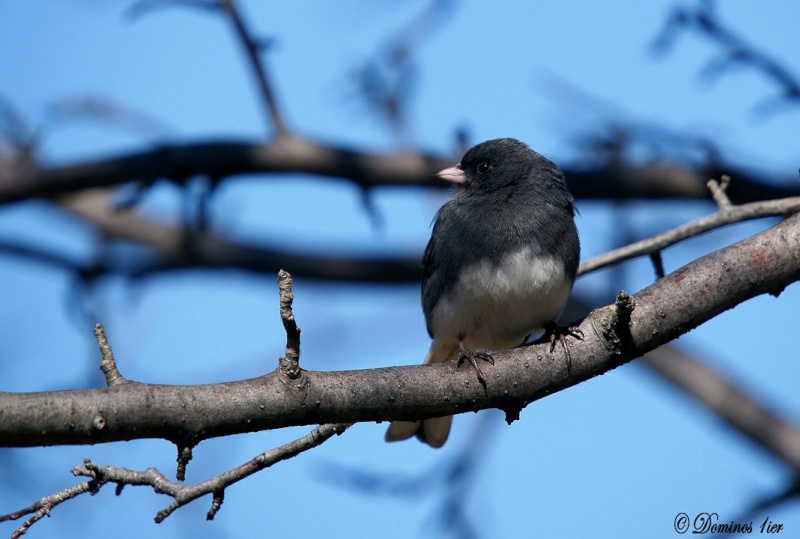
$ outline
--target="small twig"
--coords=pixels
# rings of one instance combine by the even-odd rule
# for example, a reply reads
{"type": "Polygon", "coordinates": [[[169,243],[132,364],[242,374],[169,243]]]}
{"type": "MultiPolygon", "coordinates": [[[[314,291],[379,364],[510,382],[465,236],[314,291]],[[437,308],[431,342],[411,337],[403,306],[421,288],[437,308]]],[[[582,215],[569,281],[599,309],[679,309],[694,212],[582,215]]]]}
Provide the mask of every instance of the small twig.
{"type": "Polygon", "coordinates": [[[281,372],[293,380],[302,374],[299,364],[300,338],[301,329],[297,326],[292,309],[293,296],[292,289],[292,276],[286,271],[282,269],[278,273],[278,279],[280,299],[280,314],[287,336],[285,356],[279,359],[279,365],[281,372]]]}
{"type": "Polygon", "coordinates": [[[361,195],[360,200],[362,208],[369,219],[374,232],[385,228],[385,221],[382,216],[380,210],[376,204],[373,196],[374,192],[367,186],[361,188],[361,195]]]}
{"type": "Polygon", "coordinates": [[[767,217],[782,216],[788,216],[800,211],[800,197],[791,197],[782,199],[731,206],[729,208],[663,233],[609,252],[583,263],[577,271],[580,276],[627,260],[661,251],[684,240],[730,224],[767,217]]]}
{"type": "Polygon", "coordinates": [[[28,514],[34,514],[11,536],[15,538],[25,533],[32,524],[48,514],[53,507],[67,500],[87,492],[96,493],[106,483],[116,483],[118,495],[123,485],[142,486],[151,486],[156,493],[168,495],[174,499],[173,503],[156,515],[155,522],[160,523],[177,509],[200,497],[210,494],[214,496],[207,517],[210,521],[219,509],[224,498],[224,489],[261,470],[320,445],[335,435],[343,433],[351,424],[328,424],[318,426],[302,437],[276,448],[264,452],[234,469],[192,486],[187,486],[171,481],[155,468],[149,468],[143,472],[110,466],[99,466],[87,458],[82,466],[76,466],[72,471],[73,475],[89,477],[90,481],[78,484],[46,497],[26,508],[7,515],[0,515],[0,522],[8,520],[16,520],[28,514]]]}
{"type": "Polygon", "coordinates": [[[720,212],[728,211],[732,207],[732,203],[727,195],[726,191],[730,183],[730,177],[727,175],[722,175],[720,180],[718,181],[712,178],[708,180],[707,185],[711,193],[713,198],[717,205],[720,212]]]}
{"type": "Polygon", "coordinates": [[[212,502],[211,506],[207,514],[206,519],[210,521],[214,518],[221,507],[224,500],[224,490],[213,492],[212,502]]]}
{"type": "Polygon", "coordinates": [[[13,520],[17,520],[31,513],[31,517],[24,522],[20,527],[11,534],[11,539],[16,539],[25,534],[30,527],[42,518],[49,515],[50,511],[58,505],[81,494],[88,492],[96,492],[98,487],[97,483],[93,481],[88,481],[68,488],[61,491],[45,497],[28,507],[6,515],[0,515],[0,522],[13,520]]]}
{"type": "Polygon", "coordinates": [[[270,119],[278,136],[284,136],[288,134],[288,130],[278,106],[264,65],[260,56],[261,48],[249,31],[236,5],[234,0],[220,0],[221,7],[226,12],[234,26],[237,35],[244,48],[250,64],[255,74],[260,93],[267,110],[270,119]]]}
{"type": "Polygon", "coordinates": [[[657,279],[660,279],[664,277],[665,273],[661,252],[662,251],[658,250],[649,254],[650,258],[653,264],[657,279]]]}
{"type": "Polygon", "coordinates": [[[176,479],[184,482],[185,478],[186,467],[193,457],[193,448],[189,445],[178,445],[178,451],[177,462],[176,479]]]}
{"type": "Polygon", "coordinates": [[[103,326],[99,323],[95,324],[94,333],[100,349],[101,357],[100,368],[104,375],[108,387],[129,383],[121,374],[117,368],[113,352],[104,332],[103,326]]]}

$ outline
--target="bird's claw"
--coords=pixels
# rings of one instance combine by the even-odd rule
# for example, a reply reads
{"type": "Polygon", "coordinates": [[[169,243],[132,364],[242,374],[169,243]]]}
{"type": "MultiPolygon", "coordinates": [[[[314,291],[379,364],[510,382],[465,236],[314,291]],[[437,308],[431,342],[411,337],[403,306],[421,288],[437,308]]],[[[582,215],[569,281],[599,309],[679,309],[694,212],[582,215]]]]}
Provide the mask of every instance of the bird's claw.
{"type": "Polygon", "coordinates": [[[571,357],[566,339],[568,337],[572,337],[582,341],[584,338],[584,332],[577,326],[569,326],[563,327],[559,326],[553,322],[549,322],[545,327],[545,333],[541,340],[550,342],[550,354],[554,352],[557,342],[560,342],[565,354],[568,372],[571,375],[572,363],[571,357]]]}
{"type": "Polygon", "coordinates": [[[494,365],[494,359],[492,355],[481,351],[473,352],[464,347],[462,342],[459,346],[459,354],[457,364],[459,366],[467,359],[475,370],[479,382],[486,392],[488,390],[486,381],[483,375],[477,360],[481,360],[494,365]]]}

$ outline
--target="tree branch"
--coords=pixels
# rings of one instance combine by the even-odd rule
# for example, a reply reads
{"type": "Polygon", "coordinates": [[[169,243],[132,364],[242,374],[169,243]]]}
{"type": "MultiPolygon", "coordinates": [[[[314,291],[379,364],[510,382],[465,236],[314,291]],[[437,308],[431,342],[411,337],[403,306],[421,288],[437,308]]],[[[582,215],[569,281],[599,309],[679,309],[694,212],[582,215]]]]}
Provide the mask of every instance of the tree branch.
{"type": "Polygon", "coordinates": [[[527,404],[614,368],[664,344],[743,301],[764,293],[776,294],[800,277],[800,216],[795,215],[764,232],[703,257],[670,274],[635,295],[629,327],[620,326],[619,308],[610,306],[592,311],[580,325],[586,340],[572,343],[572,368],[569,372],[562,356],[549,353],[549,344],[533,345],[495,354],[496,365],[483,367],[489,388],[485,391],[476,383],[472,372],[453,363],[340,372],[300,371],[299,384],[283,384],[277,371],[252,380],[200,386],[171,386],[148,384],[126,384],[104,389],[34,393],[0,393],[0,445],[17,447],[95,443],[142,438],[178,439],[194,444],[206,438],[297,425],[364,421],[413,420],[493,407],[503,409],[511,419],[527,404]],[[104,428],[98,430],[92,420],[100,413],[105,417],[104,428]]]}
{"type": "MultiPolygon", "coordinates": [[[[280,267],[289,267],[292,273],[306,277],[343,280],[347,277],[364,282],[418,282],[420,274],[419,256],[346,259],[347,258],[297,253],[232,242],[210,234],[193,235],[191,249],[186,249],[184,233],[180,230],[145,219],[134,214],[114,211],[110,203],[110,194],[101,189],[63,199],[62,207],[88,220],[107,236],[118,237],[148,245],[161,251],[163,258],[158,262],[151,262],[150,268],[138,268],[137,272],[156,271],[190,266],[235,267],[273,274],[280,267]]],[[[800,211],[800,196],[735,206],[727,200],[716,213],[647,239],[616,249],[583,263],[577,274],[582,275],[641,256],[656,256],[663,250],[682,241],[730,224],[768,217],[787,216],[800,211]]],[[[725,196],[716,190],[712,190],[716,197],[725,196]]]]}
{"type": "MultiPolygon", "coordinates": [[[[40,197],[50,197],[97,187],[108,187],[130,182],[152,183],[162,178],[181,183],[196,175],[219,179],[241,174],[270,173],[307,173],[348,180],[364,188],[383,186],[428,186],[442,189],[449,187],[435,176],[436,172],[454,163],[458,157],[449,158],[425,153],[370,153],[286,135],[266,143],[255,143],[223,140],[200,143],[164,145],[154,149],[106,159],[50,168],[12,167],[0,170],[0,204],[40,197]]],[[[706,178],[728,174],[738,179],[728,193],[734,203],[741,203],[799,195],[800,188],[780,186],[778,180],[770,182],[732,165],[722,163],[717,166],[694,169],[677,165],[614,166],[606,165],[594,168],[563,167],[571,189],[576,198],[598,198],[620,200],[635,198],[707,198],[706,178]]],[[[794,178],[786,178],[783,184],[790,185],[794,178]]]]}
{"type": "Polygon", "coordinates": [[[246,56],[254,72],[259,90],[270,119],[279,137],[287,135],[288,131],[277,103],[264,65],[261,59],[262,48],[252,36],[239,12],[234,0],[220,0],[221,7],[231,20],[239,40],[244,48],[246,56]]]}
{"type": "Polygon", "coordinates": [[[76,497],[87,492],[94,493],[98,488],[96,482],[85,482],[65,489],[56,493],[44,497],[30,506],[14,512],[0,516],[0,522],[17,520],[29,514],[32,515],[20,527],[12,533],[11,539],[16,539],[25,534],[30,527],[45,516],[49,516],[52,509],[58,505],[68,500],[76,497]]]}
{"type": "MultiPolygon", "coordinates": [[[[796,213],[800,210],[800,197],[758,202],[733,207],[728,200],[719,206],[719,211],[711,215],[686,224],[674,229],[641,241],[611,251],[581,264],[578,271],[579,276],[585,274],[641,256],[652,255],[661,251],[684,240],[730,224],[767,217],[786,216],[796,213]]],[[[718,191],[714,191],[715,199],[720,196],[718,191]]]]}
{"type": "MultiPolygon", "coordinates": [[[[232,241],[211,233],[192,233],[148,219],[129,211],[116,211],[111,202],[111,193],[102,188],[60,198],[60,207],[90,222],[103,236],[137,242],[155,250],[155,257],[143,257],[142,263],[119,267],[113,260],[107,262],[104,268],[98,268],[96,264],[91,266],[93,272],[104,269],[109,273],[118,273],[136,276],[162,271],[185,269],[191,267],[234,268],[273,275],[284,267],[293,274],[307,278],[347,282],[418,283],[421,276],[420,254],[389,256],[340,256],[293,251],[281,247],[232,241]]],[[[50,257],[42,256],[34,258],[50,264],[50,257]]],[[[52,262],[60,267],[59,260],[52,262]]],[[[5,245],[0,241],[0,250],[5,245]]],[[[24,255],[24,251],[16,254],[24,255]]]]}
{"type": "Polygon", "coordinates": [[[87,458],[82,466],[76,466],[72,472],[75,476],[82,476],[92,478],[87,482],[81,483],[49,496],[24,509],[5,515],[0,515],[0,522],[8,520],[16,520],[28,514],[34,513],[11,537],[17,537],[25,533],[29,527],[44,516],[48,515],[55,506],[86,492],[94,494],[107,483],[116,483],[118,496],[125,485],[142,486],[151,486],[156,493],[169,495],[175,500],[168,507],[158,513],[154,519],[156,523],[160,523],[177,509],[200,497],[210,494],[214,497],[206,519],[212,520],[221,506],[226,488],[261,470],[320,445],[335,435],[341,434],[350,426],[343,424],[318,426],[309,433],[300,438],[276,448],[264,452],[233,469],[195,485],[188,486],[169,480],[155,468],[149,468],[144,471],[137,471],[111,466],[99,466],[87,458]]]}
{"type": "Polygon", "coordinates": [[[129,182],[150,183],[160,179],[167,179],[179,183],[197,175],[220,179],[239,174],[266,173],[307,173],[347,179],[363,187],[386,185],[427,185],[445,188],[444,182],[434,177],[437,171],[453,164],[454,160],[425,154],[360,152],[354,149],[324,144],[291,136],[286,136],[264,143],[222,141],[188,144],[164,145],[154,149],[107,159],[57,167],[37,169],[30,168],[0,171],[0,204],[36,197],[49,197],[96,187],[108,187],[129,182]]]}

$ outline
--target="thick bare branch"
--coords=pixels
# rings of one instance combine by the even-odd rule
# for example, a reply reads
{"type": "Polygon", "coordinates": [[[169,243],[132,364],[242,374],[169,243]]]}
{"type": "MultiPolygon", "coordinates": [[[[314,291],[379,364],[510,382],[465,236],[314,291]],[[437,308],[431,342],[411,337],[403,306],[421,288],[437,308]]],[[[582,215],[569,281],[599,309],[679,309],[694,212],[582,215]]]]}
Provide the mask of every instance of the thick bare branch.
{"type": "Polygon", "coordinates": [[[106,159],[53,168],[0,171],[0,204],[35,197],[49,197],[95,187],[106,187],[131,182],[151,182],[161,179],[182,182],[194,176],[222,178],[240,174],[301,172],[346,179],[364,187],[387,185],[428,185],[445,188],[444,182],[434,177],[437,171],[452,164],[453,160],[425,154],[360,152],[354,149],[323,144],[286,135],[266,143],[223,141],[189,144],[163,145],[155,149],[106,159]]]}
{"type": "Polygon", "coordinates": [[[495,354],[495,366],[484,366],[488,390],[475,383],[474,374],[451,363],[445,364],[339,372],[301,371],[298,384],[283,384],[277,371],[252,380],[201,386],[176,386],[129,384],[104,389],[37,393],[0,393],[0,444],[10,446],[93,443],[151,437],[183,440],[192,443],[211,437],[304,424],[418,419],[493,407],[503,409],[512,418],[527,404],[607,371],[652,350],[746,300],[764,293],[776,294],[800,278],[800,216],[795,215],[768,230],[703,257],[670,274],[635,295],[629,327],[616,327],[613,305],[593,311],[579,324],[586,340],[571,343],[572,368],[569,372],[560,350],[551,355],[548,344],[534,345],[495,354]],[[103,430],[94,429],[91,418],[112,408],[103,430]]]}
{"type": "MultiPolygon", "coordinates": [[[[160,179],[182,182],[195,175],[219,179],[241,174],[268,173],[309,173],[351,181],[365,188],[383,186],[429,186],[443,189],[449,186],[434,176],[437,171],[454,163],[458,159],[422,153],[372,153],[285,135],[266,143],[219,141],[190,144],[163,145],[155,149],[99,160],[51,168],[22,167],[0,170],[0,204],[38,197],[50,197],[97,187],[108,187],[130,182],[150,183],[160,179]]],[[[729,174],[738,179],[728,192],[734,204],[799,195],[798,187],[782,187],[778,178],[769,182],[749,172],[725,164],[697,170],[688,167],[653,164],[644,166],[604,166],[592,168],[563,167],[572,191],[576,197],[621,200],[636,198],[707,198],[706,178],[729,174]]],[[[790,185],[794,178],[786,178],[783,184],[790,185]]]]}

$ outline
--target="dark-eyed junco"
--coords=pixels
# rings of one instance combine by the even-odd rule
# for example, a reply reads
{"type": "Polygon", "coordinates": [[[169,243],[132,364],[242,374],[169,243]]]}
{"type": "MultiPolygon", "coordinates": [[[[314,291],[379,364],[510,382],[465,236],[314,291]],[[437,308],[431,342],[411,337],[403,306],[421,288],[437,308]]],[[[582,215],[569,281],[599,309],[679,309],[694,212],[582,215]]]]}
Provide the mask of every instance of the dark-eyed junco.
{"type": "MultiPolygon", "coordinates": [[[[423,256],[422,304],[428,331],[433,339],[425,363],[467,359],[475,366],[480,382],[485,384],[476,360],[492,360],[486,352],[508,349],[519,345],[559,317],[573,286],[579,261],[580,245],[574,220],[575,208],[563,174],[555,164],[516,139],[505,138],[486,141],[468,150],[459,164],[441,171],[438,176],[455,184],[453,195],[436,214],[432,235],[423,256]]],[[[418,421],[394,421],[386,433],[386,441],[403,440],[414,435],[433,447],[442,447],[448,436],[453,416],[418,421]]]]}

